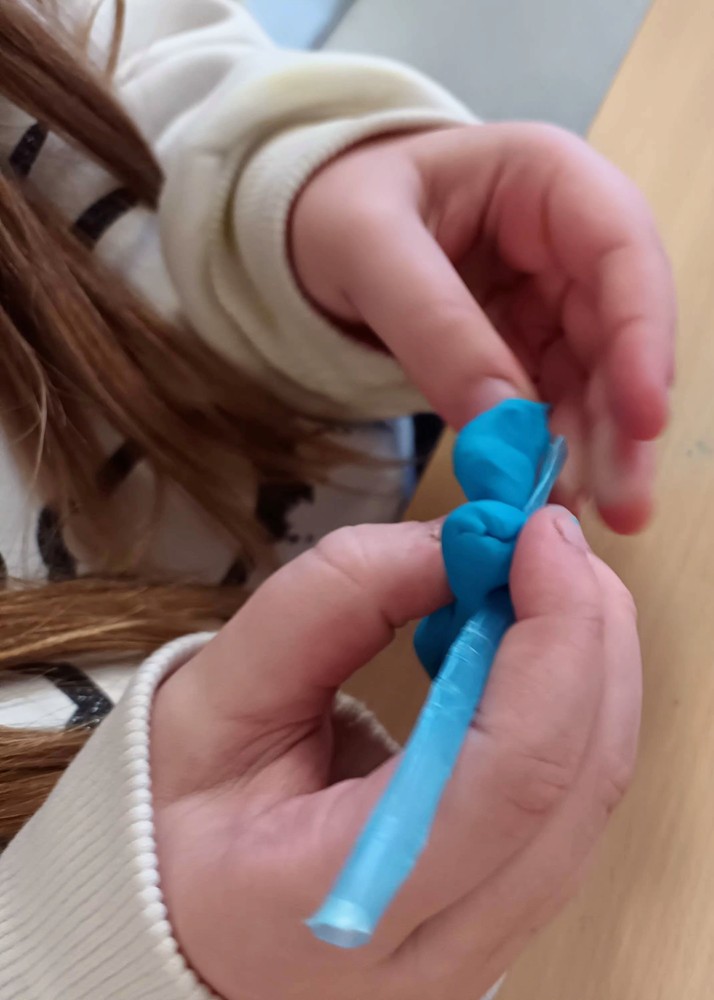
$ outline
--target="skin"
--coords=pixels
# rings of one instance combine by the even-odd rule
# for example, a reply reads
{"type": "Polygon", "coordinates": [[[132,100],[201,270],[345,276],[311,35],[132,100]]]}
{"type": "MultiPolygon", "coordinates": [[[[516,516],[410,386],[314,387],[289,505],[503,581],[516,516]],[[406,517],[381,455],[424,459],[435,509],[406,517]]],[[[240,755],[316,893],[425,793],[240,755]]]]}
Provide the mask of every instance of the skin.
{"type": "Polygon", "coordinates": [[[535,930],[541,927],[573,892],[611,812],[631,777],[638,730],[642,679],[633,602],[613,573],[590,553],[573,517],[561,508],[549,508],[526,525],[516,552],[510,583],[518,620],[501,647],[488,690],[440,810],[429,848],[368,948],[343,952],[315,940],[303,923],[324,897],[360,827],[392,772],[394,748],[381,732],[334,702],[336,689],[390,640],[396,627],[430,612],[449,598],[436,525],[408,524],[344,529],[274,575],[204,650],[162,684],[153,714],[152,763],[157,843],[162,887],[174,931],[191,968],[224,1000],[363,1000],[476,1000],[496,981],[535,930]]]}
{"type": "Polygon", "coordinates": [[[643,528],[651,515],[654,471],[653,442],[665,428],[674,373],[675,294],[670,268],[645,199],[630,181],[577,137],[550,126],[527,124],[460,126],[365,143],[330,163],[307,184],[294,207],[290,238],[294,269],[308,297],[341,323],[366,325],[394,355],[436,411],[457,429],[479,412],[512,394],[541,399],[553,405],[553,429],[568,436],[571,455],[557,498],[574,509],[592,496],[609,527],[626,534],[643,528]]]}
{"type": "MultiPolygon", "coordinates": [[[[450,600],[436,525],[365,526],[339,532],[273,576],[202,652],[163,683],[152,716],[152,777],[161,886],[175,933],[190,967],[224,1000],[472,1000],[482,995],[575,889],[612,811],[631,780],[642,700],[640,657],[632,599],[612,572],[589,551],[576,523],[562,508],[548,508],[527,524],[518,543],[510,581],[518,623],[508,632],[424,857],[369,947],[345,953],[316,941],[303,924],[322,900],[394,765],[395,747],[377,726],[335,698],[339,686],[389,642],[395,628],[432,612],[450,600]]],[[[508,124],[450,128],[374,140],[342,154],[313,177],[297,199],[288,236],[293,266],[307,296],[340,324],[366,326],[394,355],[431,404],[455,429],[506,396],[539,397],[553,404],[553,428],[567,434],[572,455],[560,486],[560,498],[573,508],[592,496],[607,524],[623,533],[640,529],[650,517],[653,483],[652,443],[665,428],[674,367],[675,298],[670,270],[645,201],[631,183],[578,139],[549,126],[508,124]]]]}

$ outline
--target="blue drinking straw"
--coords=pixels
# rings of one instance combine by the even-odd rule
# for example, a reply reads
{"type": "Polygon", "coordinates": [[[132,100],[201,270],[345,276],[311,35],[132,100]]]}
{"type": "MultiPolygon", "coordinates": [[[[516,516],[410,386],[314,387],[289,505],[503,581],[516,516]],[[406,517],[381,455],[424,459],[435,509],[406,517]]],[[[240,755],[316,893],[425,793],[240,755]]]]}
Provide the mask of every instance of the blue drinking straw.
{"type": "MultiPolygon", "coordinates": [[[[514,620],[507,587],[491,593],[481,609],[468,620],[451,646],[389,784],[373,810],[327,899],[307,923],[316,938],[343,948],[356,948],[368,943],[390,904],[409,876],[427,844],[440,800],[450,779],[485,688],[499,644],[514,620]]],[[[528,517],[545,505],[565,462],[567,451],[564,438],[555,438],[548,447],[535,488],[523,511],[528,517]]]]}

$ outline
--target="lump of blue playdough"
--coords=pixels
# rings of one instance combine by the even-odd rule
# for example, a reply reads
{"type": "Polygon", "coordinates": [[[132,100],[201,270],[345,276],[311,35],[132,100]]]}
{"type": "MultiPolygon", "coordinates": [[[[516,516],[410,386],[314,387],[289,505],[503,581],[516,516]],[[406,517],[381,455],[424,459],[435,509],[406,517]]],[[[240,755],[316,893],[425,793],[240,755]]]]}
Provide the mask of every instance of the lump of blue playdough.
{"type": "Polygon", "coordinates": [[[459,435],[453,454],[456,477],[470,502],[453,512],[445,523],[442,535],[442,548],[449,582],[455,601],[426,618],[419,626],[415,638],[416,652],[431,677],[436,675],[450,646],[467,620],[480,608],[489,592],[507,586],[516,541],[525,521],[523,509],[534,487],[540,464],[550,439],[547,421],[548,407],[536,403],[513,399],[476,418],[459,435]]]}
{"type": "Polygon", "coordinates": [[[540,461],[549,443],[548,408],[542,404],[520,400],[510,400],[482,414],[466,426],[458,436],[454,450],[454,471],[466,497],[473,501],[488,499],[497,500],[516,508],[523,508],[533,488],[540,461]]]}
{"type": "Polygon", "coordinates": [[[472,613],[481,606],[489,592],[507,583],[515,543],[525,520],[522,511],[495,500],[485,500],[467,504],[454,512],[445,523],[442,534],[442,547],[450,586],[456,601],[472,613]]]}
{"type": "Polygon", "coordinates": [[[448,649],[467,620],[480,608],[488,594],[507,585],[516,541],[525,520],[524,514],[516,508],[491,500],[470,503],[456,510],[445,522],[442,535],[442,547],[449,582],[455,601],[423,620],[418,627],[414,641],[418,656],[432,679],[437,675],[448,649]]]}

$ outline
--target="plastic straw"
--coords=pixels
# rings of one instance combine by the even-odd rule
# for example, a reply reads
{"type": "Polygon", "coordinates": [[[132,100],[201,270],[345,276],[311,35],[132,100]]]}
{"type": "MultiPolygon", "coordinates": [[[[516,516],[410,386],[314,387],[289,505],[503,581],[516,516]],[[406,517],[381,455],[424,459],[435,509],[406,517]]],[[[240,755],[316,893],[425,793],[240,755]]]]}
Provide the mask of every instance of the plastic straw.
{"type": "MultiPolygon", "coordinates": [[[[451,777],[488,680],[488,676],[503,635],[514,622],[507,588],[493,592],[479,611],[467,621],[449,651],[422,710],[393,777],[360,834],[349,857],[324,904],[307,923],[317,938],[343,948],[357,948],[369,942],[383,915],[411,873],[426,846],[441,798],[451,777]]],[[[523,512],[529,516],[545,505],[566,459],[566,444],[561,437],[552,441],[542,464],[536,486],[523,512]]]]}

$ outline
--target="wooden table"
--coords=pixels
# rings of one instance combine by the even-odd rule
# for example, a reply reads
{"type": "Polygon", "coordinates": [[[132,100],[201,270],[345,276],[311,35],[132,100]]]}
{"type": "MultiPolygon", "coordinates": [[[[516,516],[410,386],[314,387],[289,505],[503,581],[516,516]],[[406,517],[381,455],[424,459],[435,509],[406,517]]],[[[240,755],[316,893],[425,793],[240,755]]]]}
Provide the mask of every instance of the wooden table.
{"type": "MultiPolygon", "coordinates": [[[[710,0],[657,0],[592,128],[591,141],[638,182],[652,202],[675,266],[681,302],[681,333],[675,421],[663,448],[658,513],[654,526],[636,542],[613,538],[594,526],[589,534],[597,550],[613,565],[634,592],[640,608],[646,671],[645,714],[639,771],[633,790],[614,820],[591,878],[578,898],[514,969],[501,996],[506,1000],[706,1000],[714,998],[714,2],[710,0]]],[[[415,687],[407,635],[358,682],[361,690],[399,735],[405,735],[424,689],[415,687]]],[[[453,506],[459,497],[448,472],[448,445],[439,455],[413,507],[417,516],[432,516],[453,506]]]]}

